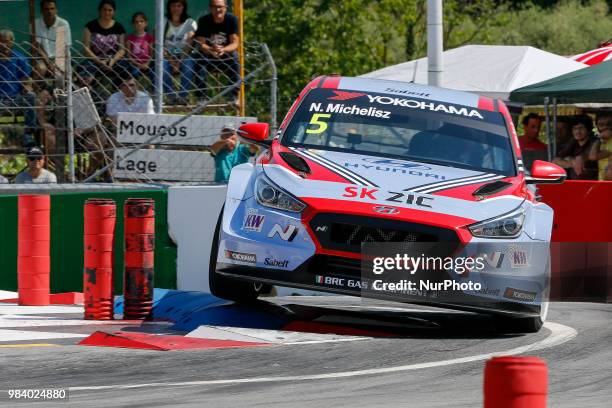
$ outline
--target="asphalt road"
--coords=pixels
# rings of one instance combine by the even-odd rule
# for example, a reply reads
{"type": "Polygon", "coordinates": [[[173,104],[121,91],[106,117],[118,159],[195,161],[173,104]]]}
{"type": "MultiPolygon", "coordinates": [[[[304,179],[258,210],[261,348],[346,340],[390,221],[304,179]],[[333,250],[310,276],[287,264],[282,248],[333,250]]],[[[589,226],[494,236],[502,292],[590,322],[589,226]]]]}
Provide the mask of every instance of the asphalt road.
{"type": "Polygon", "coordinates": [[[357,321],[363,328],[392,332],[394,337],[334,343],[291,345],[237,349],[190,350],[168,352],[77,346],[72,338],[54,342],[62,347],[0,348],[0,389],[23,388],[70,388],[70,400],[63,403],[14,403],[1,396],[0,406],[148,407],[157,406],[206,407],[304,407],[340,406],[363,407],[385,406],[426,407],[482,407],[483,367],[490,354],[519,353],[538,356],[547,361],[549,369],[549,407],[608,407],[612,397],[612,304],[556,303],[551,305],[548,325],[538,333],[518,336],[500,336],[493,332],[490,318],[471,314],[380,302],[363,303],[357,298],[334,297],[300,298],[277,298],[274,302],[306,316],[327,309],[327,321],[357,321]]]}

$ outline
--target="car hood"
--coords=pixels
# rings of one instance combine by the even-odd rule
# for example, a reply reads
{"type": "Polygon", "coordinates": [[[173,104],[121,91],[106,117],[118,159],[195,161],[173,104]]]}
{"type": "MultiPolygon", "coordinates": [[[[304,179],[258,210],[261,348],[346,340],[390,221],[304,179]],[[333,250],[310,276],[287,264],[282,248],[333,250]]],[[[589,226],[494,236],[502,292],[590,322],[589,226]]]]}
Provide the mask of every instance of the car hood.
{"type": "MultiPolygon", "coordinates": [[[[448,227],[456,227],[491,218],[513,211],[523,202],[524,198],[513,194],[497,195],[491,198],[478,200],[471,200],[431,193],[436,188],[442,188],[455,183],[468,183],[472,180],[482,180],[490,176],[492,180],[501,180],[502,176],[467,170],[400,160],[390,160],[375,157],[328,151],[297,149],[286,149],[287,152],[298,154],[307,162],[312,171],[310,175],[300,174],[274,153],[273,159],[263,165],[263,171],[277,185],[305,202],[318,211],[348,212],[378,216],[373,210],[373,206],[387,206],[401,210],[393,216],[402,220],[419,222],[437,220],[436,222],[448,227]]],[[[466,186],[473,189],[489,181],[482,181],[466,186]]]]}
{"type": "MultiPolygon", "coordinates": [[[[332,151],[309,149],[290,149],[295,153],[300,155],[311,163],[315,163],[347,179],[347,183],[353,181],[357,183],[385,188],[402,189],[412,189],[446,183],[453,181],[481,176],[494,177],[494,174],[438,165],[406,160],[402,160],[332,151]]],[[[314,178],[324,179],[322,172],[313,173],[314,178]]]]}

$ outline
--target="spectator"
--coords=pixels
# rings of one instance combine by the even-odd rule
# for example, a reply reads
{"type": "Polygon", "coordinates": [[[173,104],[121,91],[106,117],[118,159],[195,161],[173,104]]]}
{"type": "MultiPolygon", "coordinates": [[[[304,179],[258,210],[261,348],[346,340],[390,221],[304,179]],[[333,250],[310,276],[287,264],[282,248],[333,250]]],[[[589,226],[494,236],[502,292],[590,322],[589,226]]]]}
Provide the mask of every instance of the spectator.
{"type": "Polygon", "coordinates": [[[211,146],[210,149],[214,157],[215,163],[215,182],[228,182],[232,168],[240,164],[248,162],[250,157],[254,156],[258,150],[257,146],[249,144],[241,144],[238,140],[236,129],[234,125],[230,123],[225,125],[221,132],[220,139],[211,146]]]}
{"type": "Polygon", "coordinates": [[[557,155],[556,151],[557,152],[561,151],[573,138],[572,133],[572,122],[570,117],[566,116],[561,116],[557,118],[555,139],[556,141],[556,149],[555,156],[557,155]]]}
{"type": "Polygon", "coordinates": [[[167,4],[166,13],[166,17],[164,20],[164,56],[165,54],[163,84],[168,104],[179,104],[183,105],[187,104],[187,99],[188,93],[193,87],[194,70],[195,62],[191,56],[192,44],[197,27],[196,22],[189,15],[187,10],[188,6],[186,0],[169,0],[167,4]],[[173,74],[180,74],[180,90],[177,98],[174,92],[173,74]]]}
{"type": "Polygon", "coordinates": [[[35,144],[33,133],[36,126],[36,114],[35,110],[36,100],[36,95],[29,87],[31,68],[25,56],[13,48],[14,40],[14,35],[12,31],[8,30],[0,30],[0,110],[6,110],[19,113],[23,112],[26,128],[24,132],[23,143],[26,147],[35,144]]]}
{"type": "Polygon", "coordinates": [[[604,130],[611,126],[612,124],[612,111],[605,111],[597,114],[595,122],[595,124],[599,134],[604,130]]]}
{"type": "Polygon", "coordinates": [[[101,0],[98,7],[99,18],[92,20],[86,24],[84,31],[83,42],[85,54],[89,59],[84,62],[80,68],[82,78],[85,85],[90,85],[95,76],[100,73],[114,80],[114,71],[116,67],[125,55],[124,43],[125,29],[120,23],[114,20],[116,9],[116,5],[114,0],[101,0]]]}
{"type": "Polygon", "coordinates": [[[56,56],[56,41],[58,28],[65,27],[65,32],[64,43],[69,46],[72,44],[70,26],[68,22],[57,15],[57,9],[56,0],[41,0],[40,4],[41,12],[41,16],[35,20],[35,27],[37,39],[36,50],[41,58],[36,65],[35,70],[40,79],[46,77],[47,73],[53,76],[55,72],[55,67],[54,60],[56,56]]]}
{"type": "Polygon", "coordinates": [[[592,119],[587,115],[577,115],[574,119],[572,130],[574,138],[564,149],[559,152],[558,156],[554,158],[554,162],[568,171],[568,179],[573,180],[597,180],[598,176],[598,166],[597,161],[589,160],[589,155],[596,140],[593,134],[593,126],[592,119]]]}
{"type": "Polygon", "coordinates": [[[522,120],[524,134],[518,138],[522,154],[525,167],[529,172],[531,168],[534,160],[547,160],[547,145],[538,139],[541,127],[541,120],[540,116],[534,113],[529,113],[522,120]]]}
{"type": "MultiPolygon", "coordinates": [[[[199,44],[200,50],[205,56],[200,63],[201,67],[198,67],[198,71],[203,73],[203,82],[207,73],[212,69],[225,73],[233,84],[240,80],[240,70],[237,51],[239,44],[238,19],[232,14],[227,12],[226,0],[210,0],[210,13],[202,17],[198,21],[198,28],[196,32],[196,40],[199,44]]],[[[232,95],[235,99],[234,103],[238,104],[237,98],[239,91],[239,87],[235,87],[232,91],[232,95]]]]}
{"type": "Polygon", "coordinates": [[[106,108],[106,114],[115,126],[117,125],[117,117],[120,112],[143,113],[154,113],[152,98],[145,92],[138,90],[138,83],[130,73],[125,70],[119,72],[116,83],[120,90],[109,97],[106,108]]]}
{"type": "Polygon", "coordinates": [[[57,179],[55,174],[45,169],[44,168],[45,159],[43,151],[38,147],[34,146],[29,148],[27,151],[26,156],[28,164],[28,168],[17,175],[15,179],[15,184],[44,183],[57,183],[57,179]]]}
{"type": "Polygon", "coordinates": [[[0,184],[7,184],[8,182],[8,181],[4,176],[0,175],[0,184]]]}
{"type": "Polygon", "coordinates": [[[593,145],[589,154],[589,159],[591,160],[598,161],[599,170],[598,175],[599,180],[605,180],[606,175],[606,171],[610,163],[609,158],[612,153],[612,114],[607,112],[603,114],[598,115],[596,119],[596,124],[599,135],[599,139],[597,139],[593,145]]]}
{"type": "Polygon", "coordinates": [[[134,32],[126,37],[126,45],[131,74],[137,77],[143,74],[153,81],[153,70],[151,66],[152,56],[152,51],[155,41],[153,36],[146,31],[148,22],[146,15],[141,12],[136,12],[133,16],[131,20],[134,32]]]}

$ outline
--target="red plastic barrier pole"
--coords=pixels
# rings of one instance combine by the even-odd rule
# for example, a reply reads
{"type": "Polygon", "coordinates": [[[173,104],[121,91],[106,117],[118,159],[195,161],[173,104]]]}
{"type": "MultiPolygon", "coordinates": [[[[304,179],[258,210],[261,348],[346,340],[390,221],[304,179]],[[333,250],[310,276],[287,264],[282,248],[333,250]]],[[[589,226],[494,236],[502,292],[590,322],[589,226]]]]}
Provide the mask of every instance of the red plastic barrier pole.
{"type": "Polygon", "coordinates": [[[18,257],[17,261],[18,279],[18,291],[19,305],[40,306],[49,305],[50,297],[50,195],[18,195],[18,257]]]}
{"type": "Polygon", "coordinates": [[[111,199],[88,199],[84,206],[84,271],[83,284],[84,306],[84,319],[89,320],[112,320],[114,315],[113,300],[113,284],[114,236],[116,220],[116,203],[111,199]]]}
{"type": "Polygon", "coordinates": [[[484,408],[546,408],[548,382],[547,377],[547,367],[545,361],[536,357],[506,356],[504,357],[495,357],[487,361],[485,369],[484,390],[484,408]]]}
{"type": "Polygon", "coordinates": [[[124,207],[125,223],[125,261],[124,286],[124,319],[139,320],[151,318],[153,298],[154,260],[155,220],[154,199],[136,199],[132,198],[127,200],[124,207]]]}

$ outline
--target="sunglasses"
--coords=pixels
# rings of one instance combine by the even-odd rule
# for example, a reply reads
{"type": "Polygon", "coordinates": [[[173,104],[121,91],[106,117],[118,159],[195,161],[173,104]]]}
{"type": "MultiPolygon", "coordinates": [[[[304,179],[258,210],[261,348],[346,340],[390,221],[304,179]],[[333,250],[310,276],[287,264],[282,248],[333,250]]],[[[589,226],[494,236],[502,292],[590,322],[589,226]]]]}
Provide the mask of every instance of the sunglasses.
{"type": "Polygon", "coordinates": [[[43,157],[37,156],[33,157],[28,157],[27,160],[30,161],[38,161],[43,159],[43,157]]]}

